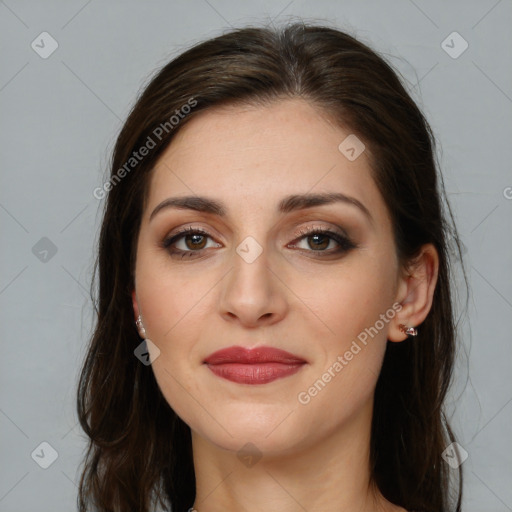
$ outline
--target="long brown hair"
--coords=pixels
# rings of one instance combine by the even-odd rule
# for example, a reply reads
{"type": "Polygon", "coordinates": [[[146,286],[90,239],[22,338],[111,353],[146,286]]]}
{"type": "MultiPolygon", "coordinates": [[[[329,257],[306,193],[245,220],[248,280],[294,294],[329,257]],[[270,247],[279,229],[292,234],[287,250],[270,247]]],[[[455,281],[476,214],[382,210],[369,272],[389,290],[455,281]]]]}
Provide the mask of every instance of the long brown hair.
{"type": "Polygon", "coordinates": [[[141,342],[133,321],[131,294],[133,289],[136,246],[151,170],[177,131],[201,111],[224,104],[245,103],[268,104],[283,98],[302,97],[342,127],[347,127],[365,142],[371,156],[373,176],[391,215],[397,254],[404,267],[416,255],[423,244],[432,243],[439,253],[439,272],[432,307],[415,340],[388,344],[382,370],[376,386],[371,445],[371,481],[388,500],[409,510],[432,512],[460,511],[462,479],[459,470],[455,484],[450,482],[450,470],[440,454],[454,438],[441,408],[451,379],[455,347],[455,335],[447,238],[458,240],[435,159],[434,140],[429,125],[393,70],[378,54],[351,36],[331,28],[298,23],[280,29],[243,28],[196,45],[163,67],[140,95],[118,137],[113,154],[109,182],[103,186],[101,195],[108,191],[100,234],[95,276],[99,279],[98,296],[94,299],[97,321],[80,377],[77,406],[80,423],[89,439],[79,488],[78,507],[83,512],[92,506],[101,511],[148,511],[157,503],[178,512],[191,508],[195,497],[195,480],[189,427],[173,412],[160,391],[150,366],[145,366],[134,355],[134,350],[141,342]],[[144,146],[150,149],[143,158],[133,157],[144,146]]]}

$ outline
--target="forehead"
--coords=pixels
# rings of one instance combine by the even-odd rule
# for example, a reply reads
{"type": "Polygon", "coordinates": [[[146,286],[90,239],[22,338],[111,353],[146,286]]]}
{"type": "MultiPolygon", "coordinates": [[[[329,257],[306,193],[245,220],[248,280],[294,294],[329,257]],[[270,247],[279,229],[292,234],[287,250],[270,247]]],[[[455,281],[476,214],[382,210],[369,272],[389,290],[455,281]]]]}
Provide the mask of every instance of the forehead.
{"type": "Polygon", "coordinates": [[[355,197],[377,215],[386,215],[386,209],[373,179],[367,150],[354,160],[349,160],[338,147],[351,135],[350,128],[344,129],[330,122],[320,110],[303,100],[284,100],[263,106],[236,105],[203,111],[184,126],[160,158],[152,174],[149,193],[148,210],[169,196],[190,195],[206,195],[220,199],[235,211],[250,208],[264,210],[275,206],[284,195],[322,192],[338,192],[355,197]]]}

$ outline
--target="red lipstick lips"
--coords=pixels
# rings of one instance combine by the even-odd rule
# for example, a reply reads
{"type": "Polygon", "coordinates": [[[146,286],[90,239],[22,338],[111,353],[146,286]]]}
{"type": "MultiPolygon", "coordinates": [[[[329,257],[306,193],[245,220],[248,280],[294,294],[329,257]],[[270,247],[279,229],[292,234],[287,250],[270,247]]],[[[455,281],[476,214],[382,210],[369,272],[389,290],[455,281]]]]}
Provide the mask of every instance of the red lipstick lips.
{"type": "Polygon", "coordinates": [[[213,373],[220,377],[237,383],[252,384],[264,384],[296,373],[306,361],[286,351],[270,347],[259,347],[252,349],[248,349],[238,346],[234,346],[214,352],[203,361],[213,373]]]}

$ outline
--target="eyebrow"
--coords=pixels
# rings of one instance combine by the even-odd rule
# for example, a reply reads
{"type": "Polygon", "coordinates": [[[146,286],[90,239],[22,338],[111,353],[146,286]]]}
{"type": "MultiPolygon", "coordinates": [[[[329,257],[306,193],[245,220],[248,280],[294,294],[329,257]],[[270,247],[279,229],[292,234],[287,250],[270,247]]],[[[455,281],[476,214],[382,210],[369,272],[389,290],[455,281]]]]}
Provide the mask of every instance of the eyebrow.
{"type": "MultiPolygon", "coordinates": [[[[298,194],[290,195],[284,198],[279,202],[277,210],[281,213],[288,213],[317,206],[325,205],[340,202],[355,206],[367,216],[370,221],[374,221],[369,211],[360,201],[353,197],[340,193],[317,193],[315,194],[298,194]]],[[[155,207],[150,216],[149,222],[161,211],[168,208],[184,209],[213,214],[222,217],[227,216],[227,210],[224,204],[216,200],[210,198],[198,196],[180,196],[167,198],[155,207]]]]}

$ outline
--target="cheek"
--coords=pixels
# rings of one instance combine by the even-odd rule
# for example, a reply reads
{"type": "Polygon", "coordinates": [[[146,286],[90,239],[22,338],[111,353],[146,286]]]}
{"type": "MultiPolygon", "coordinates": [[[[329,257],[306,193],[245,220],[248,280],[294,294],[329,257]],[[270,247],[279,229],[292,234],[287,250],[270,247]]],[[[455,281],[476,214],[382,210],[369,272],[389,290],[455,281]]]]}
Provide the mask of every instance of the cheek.
{"type": "MultiPolygon", "coordinates": [[[[346,415],[365,402],[373,392],[379,374],[387,343],[387,332],[395,311],[391,308],[394,296],[394,264],[392,258],[381,258],[359,258],[349,262],[335,274],[326,272],[325,276],[317,275],[316,286],[302,287],[299,292],[308,306],[322,322],[315,321],[322,328],[325,335],[317,338],[318,348],[317,353],[318,357],[307,386],[316,386],[311,392],[315,395],[316,407],[329,407],[329,402],[345,404],[338,409],[340,415],[346,415]],[[316,388],[322,389],[316,394],[316,388]]],[[[335,422],[340,419],[334,413],[331,421],[335,422]]]]}
{"type": "Polygon", "coordinates": [[[329,329],[329,334],[316,340],[318,346],[316,361],[296,398],[303,416],[302,421],[305,429],[312,431],[331,431],[371,408],[372,398],[380,371],[387,343],[387,331],[389,323],[380,320],[380,315],[389,310],[392,297],[385,282],[378,282],[369,274],[361,274],[357,280],[351,279],[344,280],[335,285],[331,284],[325,286],[323,294],[318,292],[307,300],[318,305],[318,315],[329,329]]]}
{"type": "Polygon", "coordinates": [[[218,280],[210,273],[193,274],[175,269],[171,270],[171,265],[166,263],[162,255],[146,254],[142,253],[138,259],[137,268],[137,293],[140,309],[143,316],[148,337],[156,342],[161,350],[165,350],[172,340],[180,339],[189,332],[193,333],[201,326],[193,319],[203,313],[208,294],[214,287],[218,280]]]}
{"type": "Polygon", "coordinates": [[[195,372],[200,362],[198,342],[204,332],[206,308],[211,309],[212,305],[208,293],[218,280],[204,273],[197,279],[190,275],[170,270],[166,264],[161,262],[161,255],[157,258],[149,251],[143,252],[137,256],[137,294],[140,310],[144,320],[147,336],[160,350],[159,356],[151,365],[158,384],[166,400],[176,413],[185,421],[192,421],[195,416],[200,415],[202,411],[195,411],[193,397],[201,396],[201,391],[198,387],[195,372]]]}
{"type": "MultiPolygon", "coordinates": [[[[322,269],[306,280],[301,275],[292,281],[291,287],[307,308],[316,317],[316,321],[323,334],[325,334],[324,342],[332,345],[331,349],[339,350],[361,333],[375,324],[383,314],[391,308],[394,295],[395,284],[394,263],[392,258],[359,257],[348,260],[337,269],[330,268],[322,269]]],[[[387,322],[384,328],[378,323],[384,337],[387,330],[387,322]]]]}

